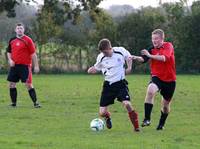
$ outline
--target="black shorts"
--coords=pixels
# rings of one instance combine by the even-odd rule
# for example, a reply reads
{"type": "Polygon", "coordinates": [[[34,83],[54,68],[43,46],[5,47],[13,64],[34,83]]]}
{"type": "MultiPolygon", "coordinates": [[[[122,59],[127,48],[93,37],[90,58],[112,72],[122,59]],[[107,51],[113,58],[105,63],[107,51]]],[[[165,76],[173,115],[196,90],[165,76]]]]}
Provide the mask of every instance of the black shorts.
{"type": "Polygon", "coordinates": [[[130,101],[130,97],[128,91],[129,93],[128,86],[128,82],[126,80],[123,80],[116,82],[110,85],[108,81],[105,81],[103,85],[103,88],[100,101],[100,106],[103,107],[113,104],[114,104],[114,101],[117,97],[117,100],[121,102],[126,100],[130,101]]]}
{"type": "Polygon", "coordinates": [[[175,90],[176,84],[176,82],[174,81],[170,82],[166,82],[159,79],[159,78],[155,76],[151,79],[150,83],[152,83],[156,84],[159,89],[160,93],[163,97],[165,100],[170,101],[173,96],[175,90]]]}
{"type": "Polygon", "coordinates": [[[25,83],[27,81],[29,73],[28,65],[23,65],[17,64],[13,67],[10,67],[10,68],[7,79],[9,82],[19,82],[20,79],[21,81],[21,82],[25,83]]]}

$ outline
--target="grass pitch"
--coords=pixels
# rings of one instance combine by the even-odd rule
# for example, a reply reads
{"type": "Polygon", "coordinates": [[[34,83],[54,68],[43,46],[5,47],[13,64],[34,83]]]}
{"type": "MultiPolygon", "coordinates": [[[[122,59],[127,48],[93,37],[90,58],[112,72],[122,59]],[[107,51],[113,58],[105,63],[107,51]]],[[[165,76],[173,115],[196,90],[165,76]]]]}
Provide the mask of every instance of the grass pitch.
{"type": "MultiPolygon", "coordinates": [[[[38,96],[39,100],[43,107],[40,109],[34,109],[26,89],[22,84],[18,84],[18,108],[13,108],[7,107],[10,103],[8,88],[5,75],[0,75],[0,149],[200,149],[200,104],[200,76],[190,75],[179,75],[177,78],[177,86],[173,100],[171,112],[168,118],[164,131],[155,131],[160,115],[160,102],[161,96],[158,94],[155,99],[155,103],[152,115],[152,125],[147,128],[142,129],[142,133],[136,133],[132,131],[132,127],[128,118],[127,113],[120,103],[116,101],[110,108],[112,114],[113,128],[110,130],[106,129],[100,132],[94,132],[90,130],[89,125],[90,121],[98,116],[98,110],[99,100],[103,79],[102,75],[43,75],[33,76],[34,83],[38,96]]],[[[149,79],[149,75],[131,75],[127,77],[129,83],[130,94],[132,98],[132,102],[139,113],[140,123],[143,118],[143,105],[146,89],[149,79]]]]}

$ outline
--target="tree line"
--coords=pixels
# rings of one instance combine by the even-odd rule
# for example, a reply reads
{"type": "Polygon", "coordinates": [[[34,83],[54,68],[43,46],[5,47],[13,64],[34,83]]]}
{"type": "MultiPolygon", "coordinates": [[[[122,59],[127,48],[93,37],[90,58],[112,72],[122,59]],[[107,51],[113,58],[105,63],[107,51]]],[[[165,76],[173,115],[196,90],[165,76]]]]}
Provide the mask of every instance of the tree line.
{"type": "MultiPolygon", "coordinates": [[[[134,9],[126,14],[112,16],[112,14],[108,11],[98,7],[98,6],[102,0],[75,0],[71,1],[67,0],[44,0],[44,4],[35,9],[35,15],[31,14],[26,20],[22,20],[26,17],[17,18],[19,13],[16,7],[26,7],[30,7],[30,0],[18,1],[12,0],[2,1],[0,7],[0,20],[0,31],[12,32],[1,26],[9,21],[14,22],[20,20],[27,22],[27,34],[33,38],[37,45],[38,53],[40,60],[40,64],[44,72],[76,72],[85,71],[89,66],[95,62],[95,58],[98,52],[97,47],[98,41],[102,38],[109,38],[114,46],[123,46],[133,54],[139,55],[141,49],[148,48],[151,44],[151,33],[154,29],[159,28],[163,29],[166,34],[166,41],[169,41],[173,43],[175,50],[177,72],[184,73],[199,73],[200,71],[200,23],[200,1],[194,1],[192,5],[188,6],[186,0],[174,3],[162,3],[157,7],[142,7],[139,9],[134,9]]],[[[5,70],[7,66],[3,55],[8,37],[4,35],[0,35],[1,50],[2,52],[1,68],[5,70]]],[[[147,65],[139,65],[137,64],[133,66],[136,72],[144,72],[149,71],[147,65]]],[[[28,13],[29,9],[22,9],[28,13]]],[[[32,0],[33,3],[37,1],[32,0]]]]}

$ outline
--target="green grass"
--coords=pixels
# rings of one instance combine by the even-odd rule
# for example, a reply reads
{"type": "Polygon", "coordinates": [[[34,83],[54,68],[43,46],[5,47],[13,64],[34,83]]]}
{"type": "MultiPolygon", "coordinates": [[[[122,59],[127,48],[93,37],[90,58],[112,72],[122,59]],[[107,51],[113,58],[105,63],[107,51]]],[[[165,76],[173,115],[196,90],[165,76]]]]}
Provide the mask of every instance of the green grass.
{"type": "MultiPolygon", "coordinates": [[[[103,78],[99,75],[44,75],[34,76],[34,83],[40,101],[43,106],[41,109],[34,109],[25,88],[22,84],[18,84],[18,107],[13,109],[8,107],[10,101],[7,87],[6,76],[2,75],[0,78],[0,149],[200,149],[200,99],[199,94],[200,76],[188,75],[181,75],[177,77],[177,87],[172,105],[172,110],[167,121],[166,130],[157,132],[155,129],[159,119],[160,113],[160,101],[161,97],[158,93],[155,100],[155,104],[152,115],[152,126],[142,129],[142,133],[133,133],[126,111],[118,101],[109,108],[112,114],[113,125],[113,129],[109,130],[106,129],[101,132],[94,132],[90,130],[89,125],[90,121],[98,116],[98,106],[103,78]]],[[[143,105],[147,84],[149,80],[149,75],[132,75],[128,77],[130,93],[132,98],[132,102],[139,113],[140,121],[142,121],[143,115],[143,105]]]]}

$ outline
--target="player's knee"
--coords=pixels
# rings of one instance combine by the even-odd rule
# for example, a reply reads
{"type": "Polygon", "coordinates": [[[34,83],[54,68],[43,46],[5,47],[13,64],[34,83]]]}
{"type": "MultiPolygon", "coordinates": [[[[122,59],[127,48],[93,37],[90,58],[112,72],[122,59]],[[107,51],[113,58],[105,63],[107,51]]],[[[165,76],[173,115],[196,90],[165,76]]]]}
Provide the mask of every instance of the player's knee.
{"type": "Polygon", "coordinates": [[[170,111],[170,102],[165,100],[161,101],[163,102],[162,105],[163,105],[162,109],[164,113],[169,113],[170,111]]]}
{"type": "Polygon", "coordinates": [[[148,86],[147,95],[149,98],[153,98],[157,91],[158,91],[158,87],[154,84],[151,84],[148,86]]]}
{"type": "Polygon", "coordinates": [[[33,85],[29,83],[26,83],[25,85],[28,90],[29,90],[34,87],[33,86],[33,85]]]}
{"type": "Polygon", "coordinates": [[[131,105],[130,101],[124,101],[123,104],[124,106],[129,112],[133,110],[131,105]]]}
{"type": "Polygon", "coordinates": [[[129,101],[124,101],[123,104],[126,108],[132,107],[131,106],[129,101]]]}
{"type": "Polygon", "coordinates": [[[16,88],[16,83],[10,83],[9,86],[9,88],[16,88]]]}
{"type": "Polygon", "coordinates": [[[170,111],[170,110],[169,106],[164,106],[163,109],[164,114],[165,113],[169,113],[170,111]]]}
{"type": "Polygon", "coordinates": [[[99,113],[100,116],[103,117],[106,115],[106,111],[104,110],[100,110],[99,113]]]}
{"type": "Polygon", "coordinates": [[[149,98],[153,98],[155,93],[153,90],[149,90],[148,89],[147,94],[149,98]]]}

